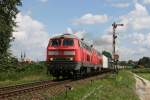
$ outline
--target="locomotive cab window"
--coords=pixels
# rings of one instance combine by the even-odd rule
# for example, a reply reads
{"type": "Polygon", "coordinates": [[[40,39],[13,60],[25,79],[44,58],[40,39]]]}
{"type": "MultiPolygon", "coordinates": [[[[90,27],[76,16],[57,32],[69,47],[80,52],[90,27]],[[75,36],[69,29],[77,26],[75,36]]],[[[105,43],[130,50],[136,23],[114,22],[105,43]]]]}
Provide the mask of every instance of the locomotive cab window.
{"type": "Polygon", "coordinates": [[[58,39],[54,39],[50,41],[50,45],[53,46],[60,46],[61,44],[61,40],[58,39]]]}
{"type": "Polygon", "coordinates": [[[73,46],[74,44],[74,43],[73,39],[64,39],[63,42],[63,46],[73,46]]]}

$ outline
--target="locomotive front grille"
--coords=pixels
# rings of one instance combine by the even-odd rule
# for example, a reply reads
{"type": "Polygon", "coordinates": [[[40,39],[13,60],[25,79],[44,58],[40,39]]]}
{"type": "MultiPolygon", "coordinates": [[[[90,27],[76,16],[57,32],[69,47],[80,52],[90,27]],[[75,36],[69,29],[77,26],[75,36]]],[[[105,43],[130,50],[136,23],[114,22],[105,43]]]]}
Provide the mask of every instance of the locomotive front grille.
{"type": "Polygon", "coordinates": [[[72,57],[67,57],[69,58],[53,58],[53,61],[72,61],[72,57]]]}

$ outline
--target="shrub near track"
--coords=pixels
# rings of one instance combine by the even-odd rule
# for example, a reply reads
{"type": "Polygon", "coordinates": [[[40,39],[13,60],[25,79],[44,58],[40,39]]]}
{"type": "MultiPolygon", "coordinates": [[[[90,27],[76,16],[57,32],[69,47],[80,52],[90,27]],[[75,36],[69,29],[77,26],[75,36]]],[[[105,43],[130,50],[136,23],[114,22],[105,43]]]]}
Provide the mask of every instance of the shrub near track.
{"type": "Polygon", "coordinates": [[[135,87],[135,80],[133,76],[133,74],[128,71],[120,71],[118,75],[114,75],[112,74],[105,78],[104,79],[96,80],[92,83],[90,82],[78,84],[75,85],[73,90],[69,91],[68,90],[67,98],[65,93],[64,93],[58,96],[56,96],[52,98],[47,95],[49,94],[43,93],[41,94],[45,96],[43,97],[48,100],[54,99],[52,100],[139,100],[139,99],[135,93],[134,89],[135,87]]]}
{"type": "Polygon", "coordinates": [[[2,72],[0,72],[0,86],[3,86],[12,85],[25,83],[37,81],[51,79],[52,77],[48,75],[47,76],[46,70],[47,72],[46,66],[44,62],[39,62],[41,63],[24,64],[23,64],[16,69],[12,71],[2,72]]]}

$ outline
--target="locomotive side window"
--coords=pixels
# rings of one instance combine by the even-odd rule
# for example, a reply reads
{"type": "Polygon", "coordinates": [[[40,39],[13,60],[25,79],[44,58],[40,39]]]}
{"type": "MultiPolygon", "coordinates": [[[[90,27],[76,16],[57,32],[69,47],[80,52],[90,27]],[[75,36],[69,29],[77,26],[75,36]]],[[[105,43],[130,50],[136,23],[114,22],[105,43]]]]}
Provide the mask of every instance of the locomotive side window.
{"type": "Polygon", "coordinates": [[[91,52],[92,51],[91,47],[90,47],[84,43],[83,42],[79,42],[80,44],[81,49],[82,48],[86,48],[85,49],[91,52]]]}
{"type": "Polygon", "coordinates": [[[50,41],[50,45],[53,46],[60,46],[61,44],[61,40],[58,39],[54,39],[50,41]]]}
{"type": "Polygon", "coordinates": [[[73,39],[64,39],[63,42],[63,46],[73,46],[74,44],[74,43],[73,39]]]}
{"type": "Polygon", "coordinates": [[[90,57],[91,56],[87,55],[87,61],[90,61],[90,57]]]}

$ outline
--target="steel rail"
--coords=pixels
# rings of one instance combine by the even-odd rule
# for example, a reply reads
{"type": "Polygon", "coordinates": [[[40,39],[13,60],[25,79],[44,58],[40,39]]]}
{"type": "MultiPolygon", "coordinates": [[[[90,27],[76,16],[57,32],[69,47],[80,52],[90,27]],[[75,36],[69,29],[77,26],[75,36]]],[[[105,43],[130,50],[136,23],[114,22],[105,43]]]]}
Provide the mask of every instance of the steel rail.
{"type": "Polygon", "coordinates": [[[63,84],[71,81],[67,80],[66,80],[64,81],[56,82],[52,81],[48,81],[38,82],[38,85],[36,82],[31,84],[30,82],[30,84],[26,84],[14,86],[10,86],[10,89],[9,86],[7,87],[2,88],[0,89],[5,91],[1,91],[0,94],[0,100],[2,98],[6,98],[17,95],[24,93],[31,92],[37,90],[43,89],[47,87],[51,87],[63,84]]]}

